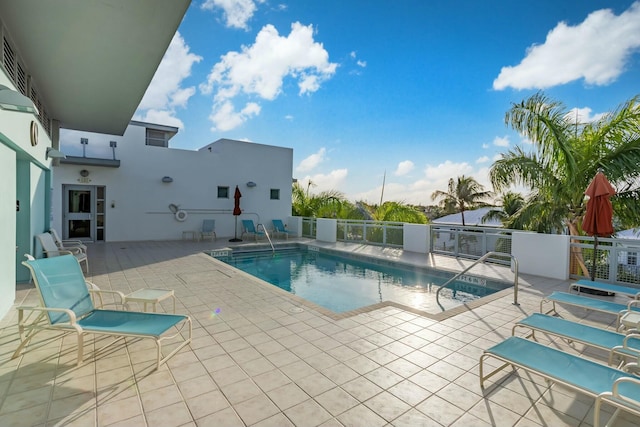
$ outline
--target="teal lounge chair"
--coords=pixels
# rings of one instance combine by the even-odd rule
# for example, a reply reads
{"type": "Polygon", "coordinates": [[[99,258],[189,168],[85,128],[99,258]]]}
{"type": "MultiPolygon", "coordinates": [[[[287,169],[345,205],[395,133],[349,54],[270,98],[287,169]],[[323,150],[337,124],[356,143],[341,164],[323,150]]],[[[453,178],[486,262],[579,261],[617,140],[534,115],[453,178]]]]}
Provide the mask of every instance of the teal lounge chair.
{"type": "Polygon", "coordinates": [[[569,293],[573,290],[580,294],[582,288],[591,289],[605,292],[622,294],[636,299],[640,299],[640,288],[623,286],[607,283],[588,280],[583,279],[569,285],[569,293]]]}
{"type": "Polygon", "coordinates": [[[540,312],[546,314],[552,313],[557,314],[556,303],[569,305],[595,311],[612,314],[616,316],[616,328],[620,330],[620,319],[622,314],[627,311],[640,311],[640,300],[632,300],[626,305],[600,299],[562,292],[555,291],[540,301],[540,312]],[[552,308],[546,312],[543,308],[544,304],[552,302],[552,308]]]}
{"type": "Polygon", "coordinates": [[[246,233],[246,235],[253,236],[257,242],[259,236],[265,236],[265,233],[262,231],[258,231],[255,226],[252,220],[242,220],[242,224],[243,230],[241,234],[241,239],[246,233]]]}
{"type": "Polygon", "coordinates": [[[282,220],[278,219],[273,219],[272,221],[274,228],[273,234],[275,238],[278,235],[283,235],[287,240],[290,233],[291,235],[291,232],[287,230],[282,220]]]}
{"type": "Polygon", "coordinates": [[[512,329],[512,335],[515,335],[516,329],[521,328],[528,329],[532,332],[526,337],[535,339],[535,331],[559,337],[570,342],[577,342],[589,346],[604,350],[609,352],[608,365],[612,364],[614,355],[618,355],[624,357],[632,357],[639,361],[640,357],[640,334],[633,334],[627,335],[612,331],[574,322],[560,318],[538,313],[535,313],[523,319],[522,319],[515,324],[512,329]]]}
{"type": "Polygon", "coordinates": [[[204,219],[203,222],[201,230],[199,234],[200,240],[207,238],[211,239],[212,241],[216,239],[217,238],[215,230],[215,220],[211,219],[204,219]]]}
{"type": "Polygon", "coordinates": [[[121,338],[133,337],[153,340],[157,348],[156,369],[192,341],[192,322],[188,316],[180,315],[95,309],[81,269],[76,258],[70,255],[63,255],[57,257],[23,261],[22,264],[29,268],[40,297],[41,306],[18,306],[18,324],[21,342],[12,357],[17,357],[35,334],[44,329],[56,330],[77,334],[78,344],[77,365],[83,362],[84,334],[110,335],[118,338],[109,345],[121,338]],[[179,336],[183,341],[166,356],[162,357],[162,342],[179,336]],[[185,339],[181,334],[186,327],[189,336],[185,339]],[[171,335],[166,334],[171,330],[175,330],[175,334],[171,335]],[[30,321],[33,315],[37,316],[34,321],[30,321]]]}
{"type": "MultiPolygon", "coordinates": [[[[479,371],[481,388],[484,388],[484,381],[491,377],[506,367],[510,366],[540,375],[549,381],[558,383],[568,388],[596,398],[596,403],[594,411],[594,427],[600,427],[600,406],[603,401],[614,406],[616,410],[608,424],[612,424],[622,409],[640,417],[640,379],[625,371],[620,370],[519,337],[509,337],[504,341],[484,351],[480,358],[479,371]],[[505,363],[495,370],[485,375],[484,370],[484,361],[489,358],[494,358],[505,363]]],[[[631,363],[624,367],[629,370],[637,369],[637,364],[631,363]]]]}

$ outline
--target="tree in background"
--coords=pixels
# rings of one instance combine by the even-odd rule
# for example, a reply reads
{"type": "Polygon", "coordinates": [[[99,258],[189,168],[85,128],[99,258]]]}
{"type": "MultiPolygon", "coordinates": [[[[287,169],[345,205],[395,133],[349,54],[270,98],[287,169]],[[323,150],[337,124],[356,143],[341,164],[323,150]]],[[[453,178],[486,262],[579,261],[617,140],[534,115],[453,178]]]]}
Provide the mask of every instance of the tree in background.
{"type": "Polygon", "coordinates": [[[482,218],[483,221],[499,220],[505,228],[516,229],[524,229],[525,227],[517,221],[517,217],[518,213],[525,203],[525,199],[521,194],[512,192],[505,192],[502,196],[499,208],[489,210],[482,218]]]}
{"type": "Polygon", "coordinates": [[[294,182],[292,190],[292,215],[305,217],[336,218],[361,219],[363,218],[356,207],[345,198],[344,194],[336,190],[324,191],[317,194],[309,194],[310,182],[305,190],[298,182],[294,182]]]}
{"type": "Polygon", "coordinates": [[[617,189],[618,194],[612,198],[616,219],[626,228],[638,225],[638,215],[640,204],[640,95],[624,103],[615,111],[592,123],[578,123],[575,117],[560,102],[549,99],[541,92],[513,106],[506,114],[504,122],[533,143],[532,151],[526,151],[517,146],[506,153],[492,165],[490,172],[491,182],[497,191],[506,190],[515,185],[524,185],[533,191],[513,219],[531,230],[549,233],[561,233],[566,227],[571,235],[581,235],[581,223],[586,207],[584,192],[598,170],[602,169],[609,180],[617,189]]]}
{"type": "Polygon", "coordinates": [[[451,210],[455,212],[460,212],[462,217],[462,225],[465,226],[465,219],[464,214],[465,210],[473,209],[485,205],[484,201],[492,194],[490,191],[485,191],[483,186],[477,182],[474,178],[462,175],[456,179],[450,178],[447,191],[436,190],[432,194],[430,199],[435,200],[441,198],[440,204],[446,211],[451,210]]]}
{"type": "Polygon", "coordinates": [[[367,210],[369,219],[380,221],[401,222],[423,224],[427,224],[427,219],[424,213],[412,206],[398,202],[388,201],[378,205],[370,205],[363,202],[358,202],[358,204],[362,206],[367,210]]]}

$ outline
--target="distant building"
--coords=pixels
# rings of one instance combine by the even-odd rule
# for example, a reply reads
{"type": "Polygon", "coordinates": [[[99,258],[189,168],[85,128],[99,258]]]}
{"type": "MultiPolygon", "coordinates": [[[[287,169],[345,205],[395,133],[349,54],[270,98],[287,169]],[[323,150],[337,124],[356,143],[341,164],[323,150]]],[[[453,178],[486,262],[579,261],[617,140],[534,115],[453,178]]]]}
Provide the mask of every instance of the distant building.
{"type": "Polygon", "coordinates": [[[104,241],[174,240],[184,237],[182,233],[199,230],[204,219],[215,219],[217,237],[232,237],[242,231],[234,229],[237,219],[232,215],[236,185],[242,194],[240,205],[242,212],[238,219],[250,219],[271,228],[271,219],[282,219],[286,222],[291,213],[293,149],[234,140],[222,139],[207,145],[196,151],[170,148],[169,141],[179,130],[174,127],[131,121],[122,137],[78,132],[72,132],[73,141],[61,139],[61,148],[67,155],[54,170],[52,186],[52,224],[65,238],[104,241]]]}

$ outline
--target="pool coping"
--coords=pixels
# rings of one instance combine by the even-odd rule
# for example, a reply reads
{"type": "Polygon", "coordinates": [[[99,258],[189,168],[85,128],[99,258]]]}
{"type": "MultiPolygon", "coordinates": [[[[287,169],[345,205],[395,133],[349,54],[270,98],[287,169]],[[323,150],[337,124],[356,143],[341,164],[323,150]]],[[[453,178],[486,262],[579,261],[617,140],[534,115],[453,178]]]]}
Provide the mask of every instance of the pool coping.
{"type": "MultiPolygon", "coordinates": [[[[222,253],[244,252],[256,252],[271,249],[270,244],[252,243],[245,245],[222,248],[200,253],[205,257],[224,267],[244,276],[252,282],[260,286],[265,286],[281,295],[285,296],[300,305],[320,313],[334,320],[341,320],[387,307],[393,307],[411,312],[411,313],[437,321],[441,321],[476,308],[503,297],[513,292],[513,286],[504,289],[470,302],[462,304],[439,313],[431,313],[392,301],[386,301],[339,313],[333,311],[287,291],[232,266],[218,259],[208,253],[215,253],[220,256],[226,256],[222,253]],[[250,250],[236,250],[239,248],[246,248],[250,250]]],[[[386,265],[398,264],[404,267],[416,267],[416,265],[400,260],[394,260],[369,254],[365,255],[356,254],[352,252],[331,248],[322,247],[314,244],[301,242],[286,242],[274,244],[277,249],[293,249],[302,247],[315,248],[311,250],[340,256],[346,258],[357,260],[376,260],[385,261],[386,265]]],[[[456,273],[456,271],[444,268],[420,267],[426,269],[437,271],[444,271],[456,273]]],[[[496,282],[503,282],[497,279],[487,277],[487,279],[496,282]]]]}

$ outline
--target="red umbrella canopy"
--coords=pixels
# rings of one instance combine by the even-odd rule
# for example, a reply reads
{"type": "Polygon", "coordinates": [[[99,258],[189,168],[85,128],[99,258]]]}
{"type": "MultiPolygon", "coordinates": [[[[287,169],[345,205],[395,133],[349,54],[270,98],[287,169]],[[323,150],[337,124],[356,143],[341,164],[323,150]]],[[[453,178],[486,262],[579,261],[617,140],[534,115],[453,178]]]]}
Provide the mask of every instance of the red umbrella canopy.
{"type": "Polygon", "coordinates": [[[602,172],[598,172],[584,193],[589,197],[587,204],[586,212],[583,220],[582,229],[588,234],[594,236],[610,236],[614,231],[612,223],[613,211],[612,205],[609,198],[616,193],[615,189],[609,182],[606,177],[602,172]]]}
{"type": "Polygon", "coordinates": [[[242,195],[238,187],[239,186],[236,186],[234,196],[234,204],[233,215],[236,216],[240,215],[242,213],[240,207],[240,199],[242,195]]]}

